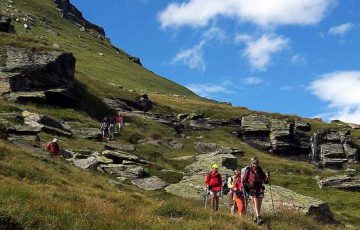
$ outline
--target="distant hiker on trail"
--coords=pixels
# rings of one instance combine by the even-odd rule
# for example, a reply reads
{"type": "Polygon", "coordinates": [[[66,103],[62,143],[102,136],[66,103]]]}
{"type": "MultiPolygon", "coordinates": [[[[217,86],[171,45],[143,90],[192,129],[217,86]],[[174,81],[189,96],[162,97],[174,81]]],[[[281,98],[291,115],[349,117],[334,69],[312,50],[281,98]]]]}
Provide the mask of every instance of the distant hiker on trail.
{"type": "Polygon", "coordinates": [[[121,114],[117,114],[115,119],[116,121],[116,133],[119,133],[121,130],[124,124],[124,116],[121,114]]]}
{"type": "Polygon", "coordinates": [[[51,142],[47,143],[45,147],[46,151],[47,151],[55,156],[59,156],[60,154],[60,148],[57,142],[58,141],[57,138],[54,138],[51,142]]]}
{"type": "Polygon", "coordinates": [[[108,117],[105,117],[103,120],[100,130],[102,134],[102,138],[105,139],[107,137],[108,139],[109,135],[110,121],[109,122],[108,117]]]}
{"type": "Polygon", "coordinates": [[[110,141],[112,139],[114,139],[115,128],[116,124],[116,116],[109,116],[110,124],[109,133],[109,137],[110,141]]]}
{"type": "Polygon", "coordinates": [[[264,192],[265,188],[263,184],[265,183],[269,183],[270,179],[270,175],[268,171],[265,173],[262,169],[259,164],[259,160],[257,157],[253,157],[252,159],[251,157],[251,165],[245,169],[245,172],[243,177],[242,186],[244,187],[245,191],[249,193],[252,202],[254,218],[254,222],[255,222],[259,225],[263,224],[263,221],[260,214],[262,202],[262,200],[264,197],[264,192]]]}
{"type": "Polygon", "coordinates": [[[213,211],[218,211],[219,207],[219,198],[221,194],[222,184],[222,179],[220,174],[218,171],[218,167],[215,163],[211,166],[211,170],[205,178],[205,182],[207,187],[210,192],[212,208],[213,208],[213,211]]]}

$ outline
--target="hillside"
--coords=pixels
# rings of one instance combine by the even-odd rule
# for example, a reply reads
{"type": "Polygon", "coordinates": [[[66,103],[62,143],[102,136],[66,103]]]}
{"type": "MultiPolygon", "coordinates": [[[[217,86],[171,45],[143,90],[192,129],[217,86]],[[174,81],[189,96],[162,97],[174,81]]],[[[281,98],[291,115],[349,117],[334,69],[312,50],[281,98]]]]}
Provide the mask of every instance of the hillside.
{"type": "Polygon", "coordinates": [[[0,41],[0,91],[3,97],[0,101],[0,226],[19,225],[26,229],[234,229],[257,229],[250,219],[230,215],[230,211],[224,205],[217,214],[203,208],[201,197],[203,175],[214,161],[219,164],[223,173],[247,165],[253,155],[259,156],[262,166],[271,172],[275,203],[277,212],[273,213],[269,204],[270,195],[267,191],[264,209],[266,223],[264,227],[270,229],[335,229],[344,228],[355,229],[360,227],[359,163],[360,131],[343,122],[324,123],[318,120],[254,111],[201,98],[186,88],[157,75],[143,67],[139,59],[112,45],[102,28],[89,22],[66,0],[7,0],[0,3],[1,24],[0,41]],[[104,115],[122,112],[126,118],[126,127],[110,141],[101,140],[99,128],[104,115]],[[332,186],[319,188],[316,178],[326,178],[338,175],[348,175],[349,184],[341,182],[342,190],[332,186]],[[43,151],[43,146],[56,136],[64,153],[64,158],[54,157],[43,151]],[[11,21],[9,29],[2,29],[8,19],[11,21]],[[156,191],[145,191],[154,187],[156,191]]]}

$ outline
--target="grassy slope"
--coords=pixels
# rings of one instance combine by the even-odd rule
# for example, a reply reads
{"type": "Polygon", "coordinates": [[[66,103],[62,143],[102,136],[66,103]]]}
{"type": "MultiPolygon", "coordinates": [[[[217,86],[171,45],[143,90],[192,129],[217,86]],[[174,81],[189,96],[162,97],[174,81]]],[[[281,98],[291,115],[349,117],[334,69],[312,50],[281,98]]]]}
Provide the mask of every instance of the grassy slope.
{"type": "MultiPolygon", "coordinates": [[[[131,228],[184,228],[189,227],[202,229],[217,225],[223,228],[249,225],[234,218],[230,218],[224,214],[213,216],[200,208],[201,204],[188,201],[161,193],[146,193],[123,187],[120,193],[106,183],[106,178],[100,175],[83,172],[55,159],[49,164],[18,150],[4,142],[0,142],[0,173],[1,187],[0,211],[15,217],[25,226],[35,228],[75,228],[86,229],[90,227],[111,229],[116,227],[131,228]],[[174,220],[158,216],[170,215],[169,213],[180,213],[184,218],[180,225],[174,220]],[[146,205],[148,211],[144,211],[141,205],[146,205]]],[[[40,0],[17,0],[15,7],[38,17],[43,16],[47,18],[51,26],[61,33],[59,37],[45,31],[44,26],[35,27],[29,31],[25,31],[17,24],[19,36],[0,34],[0,45],[11,44],[50,49],[53,43],[60,44],[61,49],[73,52],[77,59],[77,78],[94,96],[118,96],[130,99],[134,98],[139,94],[129,92],[128,89],[134,89],[139,92],[149,92],[151,99],[156,102],[156,110],[163,112],[203,112],[215,118],[228,118],[236,115],[253,113],[245,108],[236,108],[211,102],[198,97],[186,89],[154,74],[136,64],[130,62],[125,54],[118,54],[105,42],[100,42],[90,34],[82,32],[74,25],[59,17],[50,1],[40,0]],[[188,98],[174,98],[168,94],[185,94],[188,98]],[[115,85],[122,85],[125,89],[120,89],[115,85]],[[105,56],[99,56],[99,51],[105,56]]],[[[359,193],[354,193],[329,189],[320,190],[313,179],[315,175],[326,176],[334,173],[321,171],[311,165],[277,158],[253,149],[232,136],[229,129],[221,129],[208,132],[198,132],[186,133],[194,139],[182,140],[185,148],[181,150],[171,150],[164,147],[150,146],[139,147],[137,153],[145,158],[154,161],[168,169],[180,169],[190,162],[172,162],[172,157],[196,154],[192,144],[198,136],[205,136],[204,140],[245,149],[245,156],[240,158],[240,165],[244,165],[252,155],[259,155],[264,166],[273,172],[274,184],[282,185],[303,194],[320,198],[329,203],[337,218],[348,223],[356,224],[360,222],[359,193]]],[[[55,118],[81,121],[81,125],[97,127],[99,124],[97,120],[98,116],[91,111],[86,110],[92,101],[83,101],[83,109],[64,109],[31,105],[12,106],[0,100],[1,111],[12,111],[19,107],[45,114],[55,118]]],[[[119,136],[118,143],[131,142],[137,139],[162,139],[175,136],[174,131],[165,126],[137,118],[128,120],[132,126],[119,136]]],[[[277,217],[272,223],[274,229],[287,229],[289,221],[294,228],[313,229],[323,228],[311,220],[300,215],[286,214],[283,218],[277,217]]],[[[96,150],[102,148],[103,143],[68,139],[62,139],[62,147],[80,149],[87,147],[96,150]]],[[[149,173],[160,176],[171,182],[172,178],[153,169],[148,169],[149,173]]],[[[310,120],[316,129],[330,126],[322,123],[310,120]]],[[[354,138],[360,139],[360,132],[354,132],[354,138]]],[[[40,138],[46,140],[52,137],[44,134],[40,138]]]]}

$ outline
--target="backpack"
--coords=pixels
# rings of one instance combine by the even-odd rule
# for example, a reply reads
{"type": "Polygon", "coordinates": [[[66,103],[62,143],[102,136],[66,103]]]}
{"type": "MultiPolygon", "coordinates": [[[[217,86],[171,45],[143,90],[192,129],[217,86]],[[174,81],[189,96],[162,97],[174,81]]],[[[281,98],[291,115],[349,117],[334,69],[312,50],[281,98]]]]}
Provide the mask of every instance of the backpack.
{"type": "Polygon", "coordinates": [[[222,186],[222,182],[221,177],[219,173],[214,171],[213,171],[209,172],[209,173],[207,177],[208,179],[208,185],[214,187],[220,187],[222,186]]]}
{"type": "Polygon", "coordinates": [[[241,183],[243,183],[243,181],[247,181],[249,177],[250,168],[251,167],[247,166],[241,169],[241,183]],[[247,173],[247,178],[244,178],[245,173],[247,173]]]}

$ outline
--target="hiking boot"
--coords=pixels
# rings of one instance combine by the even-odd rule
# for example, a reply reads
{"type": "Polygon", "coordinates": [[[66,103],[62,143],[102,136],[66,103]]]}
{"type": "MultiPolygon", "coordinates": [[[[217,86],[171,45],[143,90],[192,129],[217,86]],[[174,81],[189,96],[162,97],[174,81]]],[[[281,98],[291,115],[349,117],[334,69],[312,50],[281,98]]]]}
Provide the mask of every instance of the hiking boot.
{"type": "Polygon", "coordinates": [[[260,216],[258,217],[257,218],[257,223],[256,221],[257,225],[261,225],[265,222],[263,220],[260,216]]]}
{"type": "Polygon", "coordinates": [[[257,223],[257,217],[254,217],[253,222],[256,223],[257,223]]]}

